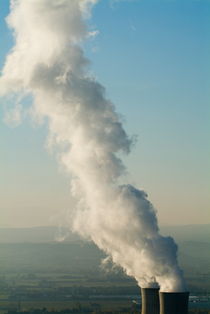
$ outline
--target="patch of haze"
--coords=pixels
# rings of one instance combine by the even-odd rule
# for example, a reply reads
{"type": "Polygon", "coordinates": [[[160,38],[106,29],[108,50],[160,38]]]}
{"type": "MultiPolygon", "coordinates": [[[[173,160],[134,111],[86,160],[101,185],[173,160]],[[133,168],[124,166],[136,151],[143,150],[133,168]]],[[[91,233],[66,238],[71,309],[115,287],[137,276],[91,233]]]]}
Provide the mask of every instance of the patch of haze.
{"type": "Polygon", "coordinates": [[[7,111],[5,112],[4,121],[6,124],[12,127],[16,127],[22,123],[23,113],[23,108],[21,104],[19,103],[18,103],[10,109],[7,108],[7,111]]]}

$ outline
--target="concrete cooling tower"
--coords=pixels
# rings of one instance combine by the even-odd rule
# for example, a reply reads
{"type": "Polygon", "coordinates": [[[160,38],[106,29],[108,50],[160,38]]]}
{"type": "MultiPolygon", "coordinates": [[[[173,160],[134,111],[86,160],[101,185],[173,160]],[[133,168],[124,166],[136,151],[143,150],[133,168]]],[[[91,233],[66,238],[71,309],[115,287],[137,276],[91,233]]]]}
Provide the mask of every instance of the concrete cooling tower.
{"type": "Polygon", "coordinates": [[[188,308],[189,292],[161,292],[159,293],[160,305],[160,314],[188,314],[188,308]]]}
{"type": "Polygon", "coordinates": [[[159,296],[159,288],[143,288],[141,289],[142,303],[142,314],[158,314],[160,313],[159,296]]]}

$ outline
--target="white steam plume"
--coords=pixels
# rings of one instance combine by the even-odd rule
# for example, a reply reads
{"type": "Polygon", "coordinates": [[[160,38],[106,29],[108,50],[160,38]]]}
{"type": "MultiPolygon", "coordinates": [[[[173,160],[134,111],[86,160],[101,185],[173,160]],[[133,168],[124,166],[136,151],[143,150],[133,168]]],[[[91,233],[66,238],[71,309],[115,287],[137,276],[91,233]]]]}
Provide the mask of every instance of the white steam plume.
{"type": "Polygon", "coordinates": [[[185,290],[182,274],[177,263],[177,248],[172,238],[160,236],[158,228],[156,214],[152,204],[148,201],[146,193],[137,189],[130,185],[119,186],[118,179],[124,172],[124,165],[117,155],[119,151],[130,152],[131,141],[126,134],[113,105],[106,97],[104,88],[93,78],[88,75],[87,62],[79,43],[90,36],[84,20],[90,15],[91,7],[98,1],[94,0],[11,0],[11,12],[7,20],[14,33],[15,43],[13,48],[7,57],[0,80],[0,92],[2,97],[8,94],[32,94],[34,111],[38,117],[46,118],[49,128],[49,137],[56,144],[66,148],[61,152],[61,160],[72,177],[72,192],[78,200],[78,205],[73,215],[73,219],[71,223],[73,230],[93,241],[112,258],[114,263],[121,266],[129,276],[134,276],[141,287],[150,287],[158,283],[163,291],[181,291],[185,290]]]}

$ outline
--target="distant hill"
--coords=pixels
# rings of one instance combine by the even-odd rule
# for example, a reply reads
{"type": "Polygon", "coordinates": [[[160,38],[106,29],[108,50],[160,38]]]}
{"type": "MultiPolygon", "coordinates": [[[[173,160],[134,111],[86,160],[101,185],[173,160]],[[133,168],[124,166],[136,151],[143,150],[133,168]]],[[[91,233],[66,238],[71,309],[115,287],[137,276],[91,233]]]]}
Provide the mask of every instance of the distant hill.
{"type": "Polygon", "coordinates": [[[47,227],[43,227],[21,228],[0,228],[0,243],[47,243],[52,242],[71,241],[75,241],[79,240],[79,237],[71,232],[70,231],[69,229],[61,227],[48,226],[47,227]]]}
{"type": "MultiPolygon", "coordinates": [[[[91,269],[99,272],[101,259],[105,256],[94,244],[82,241],[79,237],[71,233],[66,228],[48,227],[37,227],[35,228],[14,229],[12,228],[0,228],[0,273],[15,271],[20,272],[61,272],[78,273],[82,271],[90,273],[91,269]]],[[[162,227],[161,232],[165,235],[170,235],[174,237],[179,246],[178,255],[180,264],[184,271],[188,281],[191,287],[210,290],[210,225],[192,225],[190,226],[182,226],[162,227]]]]}
{"type": "MultiPolygon", "coordinates": [[[[179,257],[180,263],[186,271],[192,272],[193,271],[199,272],[204,269],[210,272],[210,225],[189,225],[185,226],[161,226],[161,233],[164,235],[173,237],[179,246],[179,257]]],[[[85,246],[89,247],[89,244],[85,242],[66,228],[62,228],[51,226],[46,227],[22,228],[0,228],[0,244],[23,244],[21,243],[30,244],[39,244],[61,243],[66,244],[71,243],[74,245],[82,247],[85,246]]],[[[93,251],[95,251],[96,255],[100,254],[98,248],[93,245],[93,251]]],[[[81,250],[81,254],[86,251],[85,250],[81,250]]]]}
{"type": "Polygon", "coordinates": [[[91,269],[95,271],[99,269],[101,259],[106,256],[92,243],[71,242],[54,243],[9,243],[8,244],[0,243],[0,279],[3,272],[32,272],[30,273],[38,272],[67,272],[72,274],[82,272],[80,271],[90,272],[91,269]]]}
{"type": "Polygon", "coordinates": [[[201,242],[210,243],[210,224],[204,224],[200,225],[193,225],[173,226],[161,226],[161,233],[164,235],[169,235],[173,237],[174,237],[177,242],[190,241],[201,242]]]}
{"type": "MultiPolygon", "coordinates": [[[[19,228],[0,228],[0,243],[39,243],[67,241],[76,241],[80,239],[79,237],[68,230],[67,228],[61,227],[48,226],[48,227],[19,228]]],[[[178,243],[188,241],[210,243],[210,223],[205,225],[197,225],[175,226],[161,226],[161,233],[164,235],[169,235],[175,238],[178,243]]]]}

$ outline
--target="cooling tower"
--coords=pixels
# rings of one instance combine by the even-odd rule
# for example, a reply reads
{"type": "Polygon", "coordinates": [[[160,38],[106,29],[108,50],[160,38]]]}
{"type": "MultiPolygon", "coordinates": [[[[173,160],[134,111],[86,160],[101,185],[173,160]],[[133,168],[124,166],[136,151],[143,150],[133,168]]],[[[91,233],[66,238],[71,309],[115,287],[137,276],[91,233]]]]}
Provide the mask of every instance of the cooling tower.
{"type": "Polygon", "coordinates": [[[160,306],[159,305],[159,288],[141,288],[142,302],[142,314],[157,314],[161,313],[159,311],[160,306]]]}
{"type": "Polygon", "coordinates": [[[161,292],[159,293],[160,299],[160,314],[187,314],[188,312],[188,306],[189,292],[175,292],[177,293],[169,292],[161,292]]]}

